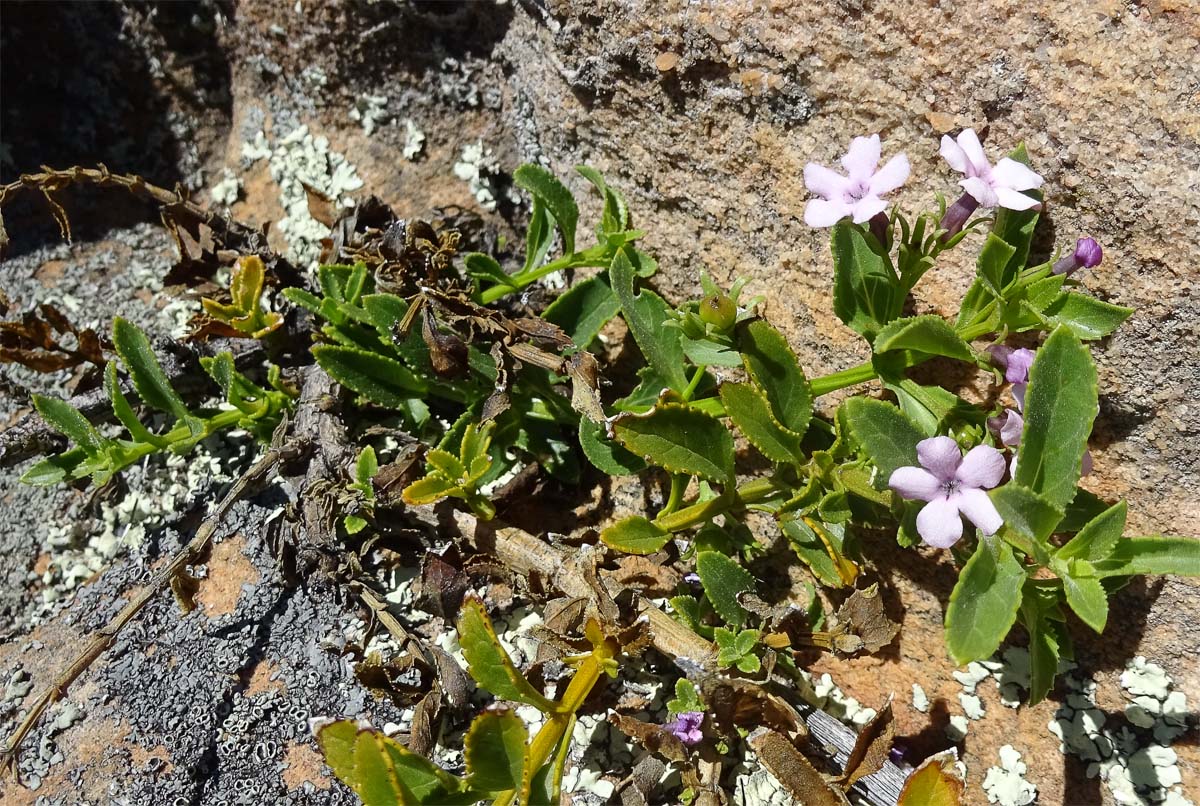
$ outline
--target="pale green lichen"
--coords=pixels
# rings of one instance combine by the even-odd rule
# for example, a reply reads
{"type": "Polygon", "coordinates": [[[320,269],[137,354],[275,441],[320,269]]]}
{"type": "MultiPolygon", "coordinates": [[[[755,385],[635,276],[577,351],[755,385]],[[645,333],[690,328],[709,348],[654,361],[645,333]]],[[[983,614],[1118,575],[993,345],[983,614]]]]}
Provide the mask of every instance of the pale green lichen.
{"type": "Polygon", "coordinates": [[[1026,764],[1021,760],[1021,754],[1010,745],[1004,745],[999,749],[1000,765],[989,768],[982,784],[984,790],[990,803],[996,803],[1002,806],[1026,806],[1035,802],[1037,795],[1037,788],[1023,777],[1027,770],[1026,764]]]}

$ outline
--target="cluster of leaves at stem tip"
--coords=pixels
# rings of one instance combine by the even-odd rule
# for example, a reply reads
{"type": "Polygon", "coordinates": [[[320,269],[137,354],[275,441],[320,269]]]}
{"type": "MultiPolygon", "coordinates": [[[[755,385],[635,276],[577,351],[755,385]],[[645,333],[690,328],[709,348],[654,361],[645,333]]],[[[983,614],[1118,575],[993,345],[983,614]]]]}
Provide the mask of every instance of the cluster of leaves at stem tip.
{"type": "MultiPolygon", "coordinates": [[[[749,511],[767,514],[819,586],[854,589],[867,561],[885,566],[888,557],[863,557],[860,531],[893,527],[901,549],[921,541],[922,517],[961,493],[978,493],[1001,522],[950,541],[962,568],[946,610],[946,645],[960,664],[992,655],[1018,620],[1027,632],[1032,665],[1031,702],[1047,696],[1062,658],[1071,657],[1066,609],[1099,632],[1108,618],[1108,597],[1133,574],[1200,574],[1200,543],[1183,537],[1123,535],[1125,504],[1104,502],[1079,486],[1098,398],[1096,370],[1085,342],[1107,337],[1131,312],[1092,297],[1051,262],[1029,262],[1038,209],[1005,210],[947,227],[954,212],[939,195],[936,210],[909,217],[897,209],[860,222],[844,217],[831,224],[834,311],[871,349],[870,361],[810,380],[781,330],[761,315],[758,299],[742,300],[743,280],[724,290],[702,274],[703,297],[674,306],[648,286],[658,264],[642,250],[624,197],[591,168],[577,168],[603,200],[594,245],[578,248],[579,207],[567,187],[542,167],[525,165],[513,177],[534,198],[521,265],[511,273],[493,256],[472,252],[442,281],[395,289],[364,264],[320,266],[315,288],[286,287],[283,297],[312,315],[319,328],[311,357],[365,409],[384,411],[425,444],[426,475],[405,486],[403,500],[414,507],[453,498],[486,520],[497,513],[490,491],[520,468],[535,464],[565,484],[580,480],[582,458],[604,474],[663,478],[671,491],[659,513],[624,517],[602,531],[604,545],[621,552],[650,555],[675,546],[694,567],[700,587],[670,600],[676,620],[714,645],[719,664],[731,674],[761,675],[766,652],[788,648],[790,640],[750,601],[760,584],[744,563],[763,551],[763,540],[744,523],[749,511]],[[960,452],[1015,445],[988,427],[1000,409],[970,402],[912,370],[932,360],[1000,377],[994,364],[1014,333],[1030,344],[1046,334],[1021,387],[1020,456],[1006,482],[983,485],[956,476],[960,452]],[[905,302],[945,251],[981,241],[975,278],[952,321],[933,314],[904,316],[905,302]],[[605,402],[594,347],[602,330],[619,315],[641,356],[635,381],[605,402]],[[544,309],[530,313],[521,291],[553,272],[566,272],[574,282],[544,309]],[[888,483],[923,464],[946,486],[919,500],[905,500],[888,483]],[[814,410],[815,397],[870,383],[823,417],[814,410]],[[739,475],[739,437],[761,456],[760,472],[739,475]]],[[[327,725],[318,734],[333,769],[369,803],[556,802],[574,714],[602,672],[613,673],[618,645],[594,622],[563,700],[549,701],[520,674],[500,647],[480,602],[469,600],[457,625],[472,676],[500,699],[535,706],[548,718],[532,740],[513,712],[494,707],[477,718],[466,738],[466,777],[454,776],[369,728],[345,721],[327,725]]],[[[107,366],[106,385],[129,440],[106,437],[63,402],[38,397],[37,408],[77,446],[32,468],[25,480],[46,483],[92,475],[100,482],[154,449],[184,451],[218,428],[238,426],[266,439],[290,400],[272,367],[264,390],[235,371],[228,353],[204,361],[232,408],[215,412],[189,411],[171,388],[140,331],[118,319],[112,338],[119,357],[143,403],[174,418],[175,425],[157,434],[138,420],[121,390],[116,361],[107,366]]],[[[262,265],[239,263],[229,304],[206,304],[208,314],[243,336],[269,338],[281,319],[261,309],[262,265]]],[[[376,449],[363,443],[348,491],[344,528],[351,535],[370,527],[376,506],[376,449]]],[[[845,632],[807,633],[812,644],[855,647],[845,632]]],[[[807,626],[819,629],[820,610],[811,611],[807,626]]],[[[1009,159],[1027,165],[1023,147],[1009,159]]]]}

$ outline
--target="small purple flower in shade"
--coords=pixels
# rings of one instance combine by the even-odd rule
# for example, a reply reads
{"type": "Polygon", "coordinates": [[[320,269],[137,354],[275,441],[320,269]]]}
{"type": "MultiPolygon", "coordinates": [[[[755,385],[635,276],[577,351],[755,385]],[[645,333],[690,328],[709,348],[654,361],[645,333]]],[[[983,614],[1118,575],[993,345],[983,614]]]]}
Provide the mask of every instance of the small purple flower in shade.
{"type": "Polygon", "coordinates": [[[692,585],[697,585],[701,583],[701,580],[698,574],[693,572],[690,572],[684,575],[683,580],[685,582],[692,585]]]}
{"type": "Polygon", "coordinates": [[[704,717],[703,712],[683,712],[678,715],[675,720],[666,723],[665,727],[685,745],[692,746],[700,742],[703,737],[701,727],[704,717]]]}
{"type": "Polygon", "coordinates": [[[887,203],[882,196],[898,188],[907,180],[910,170],[908,159],[904,154],[895,155],[881,168],[877,169],[881,154],[880,135],[875,134],[868,137],[855,137],[841,161],[846,177],[817,163],[807,163],[804,172],[804,179],[807,190],[823,198],[809,200],[804,215],[805,223],[813,227],[830,227],[847,216],[860,225],[886,210],[887,203]]]}
{"type": "Polygon", "coordinates": [[[1080,268],[1092,268],[1100,264],[1104,255],[1101,245],[1093,239],[1089,237],[1077,240],[1074,251],[1058,260],[1052,268],[1052,272],[1057,275],[1070,275],[1080,268]]]}
{"type": "Polygon", "coordinates": [[[1025,394],[1029,378],[1029,372],[1036,355],[1035,351],[1024,348],[1011,348],[1004,345],[993,345],[989,350],[996,363],[1005,370],[1005,380],[1013,385],[1012,392],[1017,404],[1019,411],[1023,411],[1025,394]]]}
{"type": "MultiPolygon", "coordinates": [[[[1018,412],[1006,409],[1003,415],[988,420],[989,427],[999,436],[1001,443],[1007,447],[1016,448],[1020,443],[1023,431],[1023,417],[1018,412]]],[[[1089,475],[1093,471],[1094,461],[1090,451],[1085,450],[1081,460],[1081,476],[1089,475]]],[[[1010,474],[1015,477],[1017,471],[1018,455],[1015,449],[1009,466],[1010,474]]]]}
{"type": "Polygon", "coordinates": [[[966,176],[959,184],[980,206],[987,208],[1002,207],[1014,210],[1026,210],[1040,205],[1038,200],[1019,192],[1039,188],[1043,183],[1043,178],[1023,164],[1006,156],[993,166],[987,158],[974,129],[964,129],[955,141],[946,134],[942,137],[939,153],[954,169],[966,176]]]}
{"type": "Polygon", "coordinates": [[[924,542],[937,548],[949,548],[962,537],[963,527],[960,515],[964,516],[985,534],[994,534],[1004,522],[984,490],[998,485],[1005,471],[1005,463],[1000,451],[982,444],[973,448],[964,456],[954,440],[944,435],[923,440],[916,445],[920,467],[909,466],[896,469],[889,478],[888,486],[904,498],[927,501],[917,516],[917,530],[924,542]]]}

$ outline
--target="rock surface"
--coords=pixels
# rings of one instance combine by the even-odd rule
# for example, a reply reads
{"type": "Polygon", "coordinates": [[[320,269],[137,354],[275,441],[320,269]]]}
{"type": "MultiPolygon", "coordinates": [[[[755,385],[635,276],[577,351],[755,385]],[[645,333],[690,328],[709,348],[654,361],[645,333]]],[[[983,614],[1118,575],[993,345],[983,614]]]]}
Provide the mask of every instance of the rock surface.
{"type": "MultiPolygon", "coordinates": [[[[1098,297],[1137,309],[1133,319],[1095,351],[1101,374],[1101,412],[1092,445],[1097,467],[1087,484],[1100,495],[1129,498],[1131,531],[1200,534],[1200,250],[1200,113],[1200,12],[1186,3],[929,3],[917,7],[860,0],[833,3],[529,0],[511,4],[279,3],[260,1],[123,13],[55,7],[89,48],[119,42],[116,60],[134,69],[138,82],[111,104],[117,73],[97,77],[101,92],[81,93],[67,105],[15,104],[10,42],[28,34],[30,19],[5,10],[5,173],[99,160],[199,189],[215,187],[227,166],[243,181],[235,216],[256,223],[277,222],[288,213],[266,159],[250,162],[242,151],[261,129],[272,144],[304,125],[353,165],[364,186],[407,215],[455,204],[477,212],[488,188],[503,219],[520,222],[503,177],[523,161],[541,160],[560,175],[586,161],[624,191],[662,269],[655,283],[670,300],[693,294],[701,267],[723,283],[745,274],[813,376],[849,366],[866,356],[859,341],[832,313],[825,234],[803,226],[805,162],[833,162],[853,135],[880,131],[886,154],[905,150],[914,174],[897,198],[910,211],[958,188],[936,154],[939,136],[968,125],[987,133],[985,147],[995,156],[1023,139],[1046,182],[1047,207],[1034,250],[1046,256],[1088,234],[1104,245],[1105,263],[1079,278],[1098,297]],[[109,133],[90,142],[69,136],[83,119],[96,132],[128,131],[124,162],[109,133]],[[473,186],[455,166],[483,162],[483,176],[473,186]],[[114,127],[126,107],[146,128],[114,127]],[[403,156],[415,129],[425,136],[413,158],[403,156]],[[464,161],[464,148],[482,145],[480,158],[464,161]]],[[[251,539],[247,549],[263,579],[221,621],[173,617],[165,600],[71,699],[90,715],[57,738],[76,747],[55,770],[103,764],[130,803],[170,803],[178,780],[183,802],[218,803],[258,745],[229,752],[218,737],[260,660],[283,663],[288,704],[304,700],[292,676],[326,683],[346,676],[317,653],[295,655],[304,618],[331,623],[346,612],[307,593],[283,592],[251,539]],[[136,661],[148,648],[195,657],[186,679],[136,661]],[[215,773],[211,786],[183,774],[202,761],[215,773]],[[110,720],[96,724],[95,703],[116,696],[110,720]],[[190,721],[184,729],[161,713],[163,703],[190,721]]],[[[919,681],[933,700],[933,716],[898,706],[899,731],[921,753],[944,748],[943,724],[962,709],[940,637],[942,611],[954,576],[934,555],[907,553],[883,577],[905,628],[893,653],[867,660],[816,663],[868,706],[919,681]]],[[[1179,580],[1150,580],[1121,592],[1104,639],[1088,638],[1076,623],[1080,665],[1098,677],[1103,708],[1121,709],[1117,675],[1135,653],[1161,664],[1193,702],[1200,696],[1200,585],[1179,580]]],[[[1110,792],[1078,763],[1061,757],[1047,726],[1056,705],[1011,711],[985,690],[986,718],[972,723],[964,744],[972,800],[985,798],[979,784],[1003,743],[1017,748],[1045,803],[1109,802],[1110,792]]],[[[48,654],[111,609],[165,545],[133,553],[78,596],[44,640],[48,654]]],[[[916,308],[949,314],[974,271],[959,249],[917,288],[916,308]]],[[[54,665],[19,652],[33,639],[18,603],[4,597],[2,672],[28,664],[40,684],[54,665]]],[[[1,567],[11,584],[34,566],[39,540],[5,526],[1,567]]],[[[1200,769],[1193,717],[1191,740],[1177,746],[1186,793],[1196,798],[1200,769]]],[[[297,802],[337,802],[333,791],[291,787],[297,802]]],[[[322,704],[348,714],[361,702],[352,690],[322,704]]],[[[20,269],[39,270],[35,238],[20,269]]],[[[51,74],[71,85],[66,59],[51,74]]],[[[274,765],[285,753],[277,746],[261,750],[274,765]]],[[[62,258],[69,272],[81,259],[76,248],[62,258]]],[[[0,269],[1,284],[8,288],[13,262],[0,269]]]]}

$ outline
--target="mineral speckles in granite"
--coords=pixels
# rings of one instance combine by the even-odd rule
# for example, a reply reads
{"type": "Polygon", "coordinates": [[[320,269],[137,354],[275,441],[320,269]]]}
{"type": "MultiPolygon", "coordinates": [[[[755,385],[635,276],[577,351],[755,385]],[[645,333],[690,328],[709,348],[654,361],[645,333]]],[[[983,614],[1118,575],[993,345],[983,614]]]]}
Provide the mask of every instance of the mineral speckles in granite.
{"type": "Polygon", "coordinates": [[[1179,806],[1189,803],[1179,786],[1182,782],[1176,754],[1169,744],[1188,731],[1190,719],[1185,694],[1173,690],[1173,681],[1160,666],[1138,656],[1129,661],[1120,678],[1122,692],[1129,702],[1124,711],[1126,724],[1120,725],[1096,705],[1096,682],[1088,677],[1069,675],[1064,679],[1070,692],[1047,727],[1061,742],[1060,749],[1089,763],[1086,773],[1089,778],[1098,776],[1105,782],[1115,802],[1122,804],[1170,803],[1179,806]]]}

